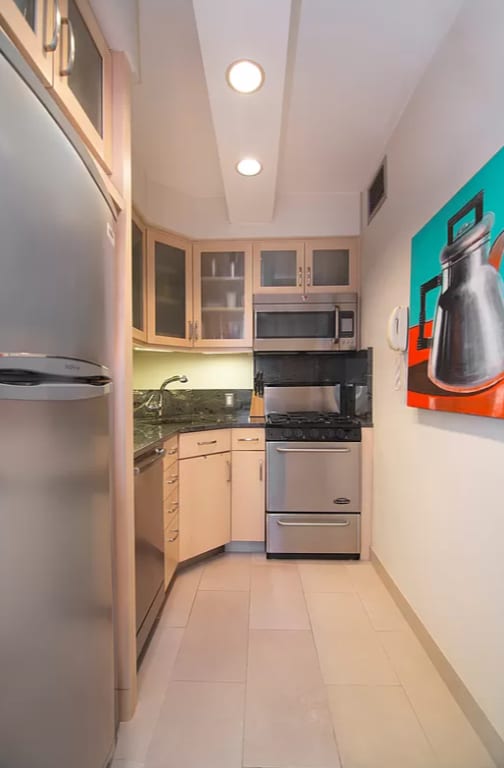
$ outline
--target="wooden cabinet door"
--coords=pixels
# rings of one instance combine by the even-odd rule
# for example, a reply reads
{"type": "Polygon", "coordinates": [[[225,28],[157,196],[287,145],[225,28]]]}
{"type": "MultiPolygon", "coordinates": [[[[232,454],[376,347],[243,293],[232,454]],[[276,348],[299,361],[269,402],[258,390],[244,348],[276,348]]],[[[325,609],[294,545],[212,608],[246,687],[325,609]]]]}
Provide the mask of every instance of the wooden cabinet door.
{"type": "Polygon", "coordinates": [[[146,289],[147,270],[146,247],[146,229],[144,223],[139,216],[133,213],[132,222],[132,330],[133,339],[139,341],[146,341],[147,337],[147,312],[146,289]]]}
{"type": "Polygon", "coordinates": [[[233,451],[232,458],[232,468],[231,537],[233,541],[264,541],[265,535],[265,500],[264,465],[265,455],[263,451],[241,451],[233,451]]]}
{"type": "Polygon", "coordinates": [[[231,453],[224,453],[179,460],[179,536],[180,540],[179,557],[183,561],[230,542],[231,466],[231,453]]]}
{"type": "Polygon", "coordinates": [[[60,30],[55,11],[55,0],[3,0],[0,4],[0,26],[4,28],[24,56],[34,67],[39,73],[46,86],[52,85],[54,52],[58,46],[60,30]]]}
{"type": "Polygon", "coordinates": [[[252,252],[250,243],[228,241],[220,242],[213,241],[193,243],[194,290],[194,347],[237,348],[252,348],[252,252]]]}
{"type": "Polygon", "coordinates": [[[253,243],[253,293],[271,294],[286,293],[302,293],[304,289],[304,242],[299,240],[273,240],[271,241],[258,241],[253,243]]]}
{"type": "Polygon", "coordinates": [[[193,322],[192,303],[192,258],[190,241],[160,230],[147,229],[147,303],[148,307],[147,330],[147,342],[182,347],[191,347],[193,322]]]}
{"type": "Polygon", "coordinates": [[[306,293],[352,292],[358,292],[358,238],[353,236],[348,238],[333,238],[322,240],[308,240],[305,244],[305,287],[306,293]]]}
{"type": "Polygon", "coordinates": [[[73,119],[81,136],[107,171],[110,171],[112,128],[112,88],[111,55],[106,42],[100,30],[87,0],[59,0],[62,17],[61,39],[53,63],[53,89],[61,105],[73,119]]]}

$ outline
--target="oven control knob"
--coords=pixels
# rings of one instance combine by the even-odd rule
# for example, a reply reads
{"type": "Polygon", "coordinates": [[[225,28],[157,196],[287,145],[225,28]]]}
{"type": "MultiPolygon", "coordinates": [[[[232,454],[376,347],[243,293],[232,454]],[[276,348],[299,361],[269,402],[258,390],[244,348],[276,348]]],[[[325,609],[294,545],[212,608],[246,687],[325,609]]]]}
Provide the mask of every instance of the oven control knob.
{"type": "Polygon", "coordinates": [[[336,430],[336,438],[339,440],[344,440],[345,436],[345,432],[343,429],[340,429],[336,430]]]}
{"type": "Polygon", "coordinates": [[[289,440],[291,436],[291,430],[289,429],[284,429],[281,435],[281,439],[285,440],[289,440]]]}
{"type": "Polygon", "coordinates": [[[294,436],[299,439],[302,439],[303,437],[303,431],[300,429],[296,429],[294,432],[294,436]]]}
{"type": "Polygon", "coordinates": [[[320,439],[319,438],[319,434],[317,429],[311,429],[310,432],[309,436],[314,440],[320,439]]]}

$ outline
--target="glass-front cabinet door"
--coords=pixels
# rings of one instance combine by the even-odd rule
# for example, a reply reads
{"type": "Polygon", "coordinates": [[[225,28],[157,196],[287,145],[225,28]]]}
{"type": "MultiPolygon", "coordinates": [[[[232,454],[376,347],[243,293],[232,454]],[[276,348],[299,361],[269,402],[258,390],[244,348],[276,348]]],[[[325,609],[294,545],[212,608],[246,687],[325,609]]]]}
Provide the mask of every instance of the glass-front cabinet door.
{"type": "Polygon", "coordinates": [[[59,52],[54,61],[54,89],[60,98],[64,106],[74,117],[84,139],[108,170],[110,170],[111,140],[111,55],[87,0],[59,0],[62,16],[61,40],[58,48],[59,52]]]}
{"type": "Polygon", "coordinates": [[[146,341],[147,337],[146,288],[146,235],[145,226],[141,219],[135,214],[132,220],[132,310],[133,340],[146,341]]]}
{"type": "Polygon", "coordinates": [[[254,293],[295,293],[302,292],[304,283],[304,243],[300,241],[289,241],[279,240],[277,241],[268,241],[254,242],[253,246],[254,260],[253,268],[254,278],[254,293]]]}
{"type": "Polygon", "coordinates": [[[252,279],[251,249],[249,244],[228,241],[221,243],[195,243],[193,248],[194,264],[194,347],[252,347],[252,279]]]}
{"type": "Polygon", "coordinates": [[[353,292],[358,290],[358,238],[334,238],[322,240],[311,240],[305,241],[305,265],[304,276],[306,293],[325,293],[333,291],[342,292],[353,292]]]}
{"type": "Polygon", "coordinates": [[[192,347],[193,327],[192,298],[192,266],[191,243],[183,238],[161,231],[148,229],[148,256],[147,267],[148,289],[148,313],[147,342],[182,347],[192,347]]]}
{"type": "Polygon", "coordinates": [[[0,24],[15,41],[17,45],[31,61],[39,71],[46,85],[52,85],[53,67],[53,51],[57,48],[59,37],[59,28],[56,24],[54,0],[0,0],[0,24]]]}

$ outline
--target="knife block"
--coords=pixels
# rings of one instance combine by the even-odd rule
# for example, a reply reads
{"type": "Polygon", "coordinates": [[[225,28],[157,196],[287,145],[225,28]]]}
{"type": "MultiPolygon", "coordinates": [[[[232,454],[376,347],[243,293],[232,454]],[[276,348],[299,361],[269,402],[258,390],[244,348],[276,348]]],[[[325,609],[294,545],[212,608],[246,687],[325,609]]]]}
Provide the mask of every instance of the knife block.
{"type": "Polygon", "coordinates": [[[251,401],[249,417],[264,417],[264,397],[254,394],[252,394],[251,401]]]}

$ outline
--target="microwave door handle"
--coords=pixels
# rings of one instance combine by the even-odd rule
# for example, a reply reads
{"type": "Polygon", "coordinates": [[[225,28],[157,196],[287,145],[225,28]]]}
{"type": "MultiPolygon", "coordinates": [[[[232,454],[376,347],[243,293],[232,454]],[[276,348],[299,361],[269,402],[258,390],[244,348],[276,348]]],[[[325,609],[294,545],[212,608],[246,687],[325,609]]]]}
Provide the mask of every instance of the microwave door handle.
{"type": "Polygon", "coordinates": [[[336,305],[334,310],[335,316],[335,330],[334,343],[335,345],[339,343],[339,337],[340,315],[340,310],[339,306],[336,305]]]}

